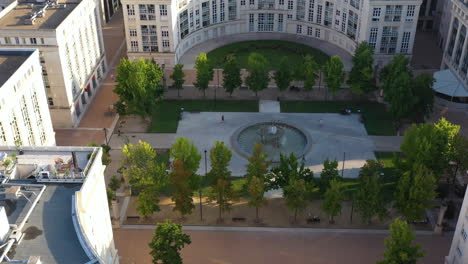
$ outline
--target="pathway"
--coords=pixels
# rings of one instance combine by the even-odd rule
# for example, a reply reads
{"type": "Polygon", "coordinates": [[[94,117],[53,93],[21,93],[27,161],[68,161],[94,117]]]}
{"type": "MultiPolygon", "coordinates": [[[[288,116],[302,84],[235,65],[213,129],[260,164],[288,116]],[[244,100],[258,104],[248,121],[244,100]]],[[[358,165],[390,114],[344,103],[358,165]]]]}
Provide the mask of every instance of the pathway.
{"type": "MultiPolygon", "coordinates": [[[[216,264],[223,263],[228,264],[241,263],[250,264],[265,263],[274,264],[278,263],[311,264],[373,264],[382,259],[386,234],[339,232],[331,232],[327,229],[320,232],[300,232],[280,229],[273,232],[255,231],[238,231],[234,232],[219,230],[184,231],[191,236],[192,243],[182,250],[182,256],[185,264],[216,264]]],[[[153,234],[152,230],[138,229],[116,229],[114,233],[115,243],[121,257],[120,264],[130,264],[151,263],[148,244],[152,238],[153,234]]],[[[416,241],[426,253],[420,263],[431,264],[439,264],[444,262],[444,257],[448,253],[450,245],[450,238],[446,237],[430,235],[416,235],[416,241]]]]}
{"type": "Polygon", "coordinates": [[[259,112],[262,113],[279,113],[281,112],[280,107],[280,102],[276,100],[277,101],[271,100],[259,100],[259,112]]]}
{"type": "Polygon", "coordinates": [[[403,136],[369,136],[370,138],[374,143],[374,149],[375,151],[384,152],[396,152],[400,151],[400,147],[403,141],[403,136]]]}

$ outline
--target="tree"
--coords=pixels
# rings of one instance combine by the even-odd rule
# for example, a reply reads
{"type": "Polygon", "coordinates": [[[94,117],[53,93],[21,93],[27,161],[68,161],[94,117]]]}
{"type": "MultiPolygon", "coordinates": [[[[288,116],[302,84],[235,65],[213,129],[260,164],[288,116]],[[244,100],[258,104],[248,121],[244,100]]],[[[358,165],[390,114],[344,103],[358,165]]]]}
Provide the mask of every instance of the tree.
{"type": "Polygon", "coordinates": [[[400,147],[405,157],[407,163],[411,165],[415,163],[424,164],[435,174],[437,175],[442,172],[448,167],[453,144],[451,144],[460,127],[449,122],[442,118],[435,124],[424,124],[412,125],[405,134],[401,147],[400,147]]]}
{"type": "Polygon", "coordinates": [[[434,101],[434,95],[433,84],[435,80],[432,75],[426,73],[422,73],[414,78],[411,86],[413,90],[413,95],[415,96],[416,100],[414,107],[414,112],[421,113],[425,117],[432,113],[434,101]]]}
{"type": "Polygon", "coordinates": [[[253,177],[258,177],[262,179],[264,179],[268,171],[268,167],[270,166],[271,162],[267,160],[267,156],[263,151],[263,145],[258,143],[254,145],[254,150],[252,154],[248,159],[249,163],[246,166],[246,176],[249,180],[253,177]]]}
{"type": "Polygon", "coordinates": [[[170,76],[173,81],[173,85],[172,86],[177,89],[178,95],[179,98],[180,94],[180,89],[182,89],[185,81],[185,74],[183,70],[184,65],[182,64],[176,64],[174,67],[174,69],[172,75],[170,76]]]}
{"type": "Polygon", "coordinates": [[[273,77],[276,83],[276,84],[280,91],[283,91],[288,89],[292,80],[292,76],[288,59],[287,57],[283,57],[280,63],[279,67],[275,72],[273,77]]]}
{"type": "Polygon", "coordinates": [[[292,176],[289,180],[288,185],[283,188],[284,197],[286,202],[286,204],[289,209],[294,211],[294,222],[298,221],[297,220],[297,214],[301,212],[306,208],[308,203],[310,199],[310,195],[313,190],[313,184],[307,184],[304,179],[298,179],[292,176]]]}
{"type": "Polygon", "coordinates": [[[324,69],[325,83],[327,87],[331,94],[335,94],[340,88],[342,84],[344,81],[345,75],[344,70],[344,66],[339,56],[335,55],[330,58],[330,59],[325,65],[324,69]]]}
{"type": "Polygon", "coordinates": [[[233,55],[229,55],[224,65],[223,74],[223,84],[225,91],[229,93],[230,97],[236,88],[237,90],[242,84],[241,74],[240,73],[241,69],[237,60],[235,56],[233,55]]]}
{"type": "Polygon", "coordinates": [[[373,48],[366,42],[362,42],[358,44],[352,59],[353,66],[349,74],[349,77],[347,82],[350,87],[352,92],[356,94],[361,94],[369,92],[374,88],[373,63],[373,48]]]}
{"type": "Polygon", "coordinates": [[[255,176],[253,176],[250,180],[247,185],[247,190],[249,198],[248,203],[249,206],[255,207],[256,211],[256,223],[260,222],[259,219],[259,207],[260,207],[265,204],[266,201],[264,196],[265,190],[265,183],[263,178],[255,176]]]}
{"type": "Polygon", "coordinates": [[[464,137],[461,133],[459,133],[453,138],[452,143],[453,146],[449,156],[449,162],[450,162],[454,163],[453,174],[453,181],[456,176],[458,171],[464,171],[468,170],[468,138],[464,137]]]}
{"type": "Polygon", "coordinates": [[[382,165],[374,160],[367,160],[365,165],[361,169],[359,176],[359,187],[356,193],[355,200],[356,205],[356,209],[361,216],[362,220],[366,223],[370,224],[373,217],[377,216],[383,219],[387,214],[385,207],[385,202],[383,197],[382,184],[380,177],[380,173],[382,172],[382,165]]]}
{"type": "Polygon", "coordinates": [[[266,174],[266,184],[267,190],[271,190],[283,188],[290,184],[290,179],[294,178],[303,180],[307,184],[314,184],[314,176],[312,171],[304,166],[304,163],[299,163],[296,156],[292,153],[288,156],[281,154],[280,157],[280,161],[279,165],[273,168],[270,173],[266,174]]]}
{"type": "Polygon", "coordinates": [[[317,80],[320,68],[318,64],[314,61],[312,56],[308,55],[305,58],[304,66],[303,64],[305,74],[304,79],[304,90],[309,91],[311,91],[315,85],[317,80]]]}
{"type": "Polygon", "coordinates": [[[384,99],[390,106],[390,112],[395,121],[399,121],[404,118],[408,117],[413,111],[416,99],[411,88],[412,80],[412,74],[409,68],[409,59],[402,54],[395,55],[391,62],[383,69],[381,77],[384,94],[384,99]]]}
{"type": "Polygon", "coordinates": [[[170,151],[170,157],[174,160],[179,160],[183,162],[185,169],[195,174],[199,167],[200,159],[201,161],[201,156],[198,151],[198,150],[194,144],[190,142],[190,140],[186,138],[179,137],[172,145],[170,151]]]}
{"type": "Polygon", "coordinates": [[[119,189],[121,185],[121,181],[118,179],[116,175],[113,175],[110,179],[110,181],[108,185],[110,189],[114,192],[115,192],[119,189]]]}
{"type": "Polygon", "coordinates": [[[412,246],[415,237],[414,232],[409,229],[408,223],[399,219],[396,219],[390,226],[390,236],[386,238],[385,243],[386,250],[384,253],[384,259],[377,264],[416,264],[418,260],[423,257],[425,253],[421,249],[419,245],[412,246]]]}
{"type": "Polygon", "coordinates": [[[197,170],[198,170],[201,157],[195,145],[185,138],[178,138],[171,147],[170,156],[173,161],[171,166],[172,170],[170,177],[172,183],[174,187],[174,191],[172,195],[172,199],[175,203],[174,210],[179,211],[183,217],[188,214],[190,214],[195,207],[192,200],[193,193],[198,187],[198,178],[196,175],[197,170]]]}
{"type": "Polygon", "coordinates": [[[174,191],[172,195],[172,199],[175,203],[174,211],[179,211],[183,217],[186,215],[190,214],[195,207],[192,198],[194,190],[190,183],[191,183],[190,177],[194,176],[194,173],[186,169],[185,170],[184,162],[180,160],[175,160],[172,164],[172,171],[170,175],[171,182],[174,187],[174,191]]]}
{"type": "Polygon", "coordinates": [[[431,207],[433,199],[436,197],[436,180],[432,171],[421,164],[415,163],[410,170],[403,173],[397,184],[396,207],[400,213],[402,215],[409,221],[416,221],[421,220],[424,216],[425,210],[431,207]]]}
{"type": "Polygon", "coordinates": [[[148,60],[143,59],[132,61],[123,58],[117,68],[117,73],[116,80],[117,84],[114,91],[119,97],[118,108],[121,114],[135,114],[144,118],[146,118],[152,114],[154,106],[158,100],[162,98],[164,91],[160,84],[163,74],[158,65],[148,60]]]}
{"type": "Polygon", "coordinates": [[[214,72],[213,68],[209,61],[206,53],[201,53],[196,57],[195,62],[195,67],[197,75],[196,80],[194,84],[195,87],[202,91],[203,91],[203,95],[206,96],[206,89],[208,88],[210,81],[212,81],[213,80],[214,72]]]}
{"type": "Polygon", "coordinates": [[[235,196],[231,181],[231,173],[228,168],[232,155],[231,150],[224,145],[224,142],[216,141],[214,147],[210,151],[211,169],[208,175],[212,191],[208,197],[210,201],[214,201],[218,204],[219,210],[219,221],[223,221],[223,212],[231,210],[231,201],[235,196]]]}
{"type": "Polygon", "coordinates": [[[137,207],[137,211],[144,217],[149,217],[154,212],[159,211],[159,205],[158,207],[160,189],[167,184],[168,180],[167,169],[166,164],[156,164],[156,151],[146,142],[139,141],[138,145],[128,144],[123,147],[122,153],[123,157],[122,164],[125,168],[123,171],[123,176],[130,185],[132,191],[138,194],[137,207]]]}
{"type": "Polygon", "coordinates": [[[343,185],[337,178],[330,180],[330,184],[324,195],[324,200],[322,204],[322,209],[329,217],[330,223],[334,223],[334,217],[339,215],[341,212],[342,203],[344,199],[344,190],[343,185]]]}
{"type": "Polygon", "coordinates": [[[256,53],[251,53],[248,58],[247,67],[249,74],[246,79],[246,83],[250,90],[256,93],[254,94],[257,96],[259,91],[266,89],[268,87],[269,79],[268,62],[264,56],[260,54],[256,53]]]}
{"type": "Polygon", "coordinates": [[[150,249],[151,249],[150,253],[153,258],[152,263],[155,264],[183,264],[182,259],[180,255],[180,250],[182,250],[185,245],[191,244],[190,236],[182,232],[182,226],[178,224],[172,223],[167,219],[165,223],[158,223],[151,242],[149,244],[150,249]]]}
{"type": "Polygon", "coordinates": [[[338,162],[337,160],[331,161],[328,159],[326,159],[323,164],[323,169],[320,175],[320,184],[321,192],[323,193],[329,188],[330,182],[334,179],[339,179],[340,177],[338,169],[338,162]]]}

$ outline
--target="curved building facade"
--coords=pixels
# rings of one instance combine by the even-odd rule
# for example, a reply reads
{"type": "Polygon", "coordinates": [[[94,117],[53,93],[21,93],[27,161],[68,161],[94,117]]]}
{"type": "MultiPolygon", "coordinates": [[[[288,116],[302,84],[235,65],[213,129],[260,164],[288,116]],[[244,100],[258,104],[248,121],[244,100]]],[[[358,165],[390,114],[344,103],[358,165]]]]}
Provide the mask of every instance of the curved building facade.
{"type": "Polygon", "coordinates": [[[128,51],[129,59],[146,58],[154,58],[158,63],[171,67],[190,49],[209,41],[224,40],[243,33],[255,33],[263,39],[270,33],[272,37],[279,33],[292,34],[301,39],[319,39],[337,47],[352,55],[358,42],[368,41],[375,48],[375,64],[384,66],[394,55],[400,52],[411,56],[421,0],[329,0],[163,0],[122,0],[128,51]]]}

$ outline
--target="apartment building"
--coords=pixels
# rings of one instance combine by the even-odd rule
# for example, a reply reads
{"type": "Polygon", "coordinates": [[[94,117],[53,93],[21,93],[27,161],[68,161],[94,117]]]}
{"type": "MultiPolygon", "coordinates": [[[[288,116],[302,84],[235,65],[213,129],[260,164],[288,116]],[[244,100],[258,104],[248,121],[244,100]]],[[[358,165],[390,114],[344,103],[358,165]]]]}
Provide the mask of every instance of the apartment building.
{"type": "Polygon", "coordinates": [[[4,10],[0,11],[0,48],[39,48],[39,53],[47,99],[54,128],[67,127],[72,127],[77,125],[97,91],[100,83],[106,70],[105,55],[102,37],[99,6],[95,0],[66,0],[59,2],[50,0],[39,2],[14,2],[4,10]]]}
{"type": "Polygon", "coordinates": [[[39,59],[39,51],[36,49],[0,49],[0,146],[55,146],[55,133],[53,129],[48,107],[42,75],[42,69],[39,59]]]}
{"type": "Polygon", "coordinates": [[[128,51],[128,57],[132,59],[143,58],[154,58],[158,63],[173,66],[184,53],[193,47],[208,41],[244,33],[271,34],[272,38],[279,35],[276,33],[290,34],[298,37],[319,39],[331,45],[335,45],[352,55],[358,42],[367,41],[375,48],[375,60],[377,65],[383,65],[389,62],[393,54],[402,53],[411,57],[421,0],[402,1],[398,0],[366,0],[362,1],[352,0],[338,1],[310,0],[157,0],[122,0],[128,51]]]}
{"type": "Polygon", "coordinates": [[[2,245],[0,252],[0,263],[61,264],[84,263],[119,264],[119,257],[115,247],[104,178],[104,172],[105,166],[101,163],[102,149],[93,147],[24,147],[20,154],[14,147],[0,147],[0,201],[0,241],[2,245]],[[16,162],[4,162],[13,158],[16,162]]]}
{"type": "Polygon", "coordinates": [[[434,73],[435,81],[434,88],[436,92],[438,103],[455,109],[463,110],[468,112],[468,36],[467,32],[468,22],[468,1],[460,0],[451,0],[451,12],[450,24],[448,28],[448,34],[446,40],[444,52],[442,60],[441,71],[434,73]]]}

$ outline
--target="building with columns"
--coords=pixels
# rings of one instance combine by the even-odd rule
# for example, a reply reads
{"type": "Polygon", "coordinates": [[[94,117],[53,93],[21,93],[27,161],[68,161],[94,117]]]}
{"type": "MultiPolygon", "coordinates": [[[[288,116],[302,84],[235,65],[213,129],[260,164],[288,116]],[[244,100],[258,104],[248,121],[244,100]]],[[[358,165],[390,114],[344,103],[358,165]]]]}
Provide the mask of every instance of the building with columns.
{"type": "Polygon", "coordinates": [[[47,98],[54,128],[73,127],[77,125],[94,97],[106,71],[106,62],[101,28],[100,9],[98,2],[94,0],[49,0],[45,1],[28,2],[15,1],[0,12],[0,48],[38,48],[47,98]]]}
{"type": "Polygon", "coordinates": [[[468,36],[467,32],[468,22],[468,1],[452,0],[451,7],[451,17],[442,60],[441,71],[434,73],[435,81],[434,88],[436,92],[438,102],[443,105],[462,110],[468,111],[468,36]]]}
{"type": "Polygon", "coordinates": [[[55,146],[55,133],[53,129],[48,107],[42,75],[42,69],[39,59],[39,51],[36,49],[0,49],[0,146],[55,146]]]}
{"type": "Polygon", "coordinates": [[[393,55],[401,52],[411,57],[421,0],[402,1],[398,0],[347,0],[343,1],[329,0],[167,0],[122,0],[129,59],[146,58],[153,58],[160,64],[172,66],[190,49],[205,42],[240,34],[253,33],[258,36],[268,35],[274,38],[287,34],[302,38],[319,40],[326,44],[334,45],[352,55],[358,42],[367,41],[375,48],[375,61],[377,65],[382,66],[389,62],[393,55]]]}

